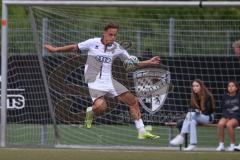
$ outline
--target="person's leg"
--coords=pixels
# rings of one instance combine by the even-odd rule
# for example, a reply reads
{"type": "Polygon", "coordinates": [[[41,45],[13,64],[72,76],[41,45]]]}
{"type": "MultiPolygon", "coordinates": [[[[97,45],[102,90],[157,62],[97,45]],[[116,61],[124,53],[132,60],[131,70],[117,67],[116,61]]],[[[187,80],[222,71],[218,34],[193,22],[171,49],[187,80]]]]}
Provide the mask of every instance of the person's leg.
{"type": "Polygon", "coordinates": [[[105,99],[103,98],[105,97],[101,97],[97,99],[94,101],[93,107],[92,105],[92,110],[94,114],[94,115],[98,116],[101,115],[106,112],[107,108],[107,104],[105,99]]]}
{"type": "Polygon", "coordinates": [[[103,98],[105,97],[100,97],[96,99],[95,100],[92,107],[88,107],[86,111],[85,125],[87,128],[91,128],[92,124],[93,118],[94,115],[98,116],[104,113],[105,111],[106,113],[107,108],[107,104],[105,99],[103,98]]]}
{"type": "Polygon", "coordinates": [[[190,142],[187,148],[184,148],[185,151],[191,151],[195,150],[197,142],[197,138],[196,127],[197,123],[195,119],[192,119],[190,122],[189,127],[190,129],[189,134],[190,132],[190,142]]]}
{"type": "Polygon", "coordinates": [[[119,101],[120,101],[128,105],[129,107],[129,111],[134,120],[136,127],[137,128],[139,133],[144,133],[145,131],[143,122],[141,118],[141,115],[138,102],[136,97],[128,91],[128,92],[122,94],[117,97],[119,101]]]}
{"type": "Polygon", "coordinates": [[[159,136],[157,136],[145,131],[144,124],[141,118],[141,115],[138,101],[136,97],[130,92],[129,91],[127,92],[120,94],[122,95],[117,96],[118,100],[128,105],[130,113],[134,120],[136,128],[138,129],[139,137],[139,139],[145,139],[149,138],[152,139],[159,138],[159,136]]]}
{"type": "Polygon", "coordinates": [[[139,104],[136,97],[130,92],[129,91],[122,94],[117,97],[119,101],[120,101],[128,105],[129,107],[129,109],[130,113],[134,120],[138,120],[141,119],[141,115],[140,111],[139,104]]]}
{"type": "MultiPolygon", "coordinates": [[[[240,151],[240,142],[239,145],[238,145],[234,147],[235,151],[240,151]]],[[[240,125],[240,120],[238,120],[238,124],[239,124],[237,127],[240,125]]]]}
{"type": "Polygon", "coordinates": [[[189,133],[190,129],[189,126],[190,128],[190,123],[192,119],[195,115],[195,113],[193,112],[188,112],[184,120],[182,128],[180,134],[181,132],[181,136],[182,135],[186,133],[189,133]]]}
{"type": "Polygon", "coordinates": [[[224,130],[226,126],[226,124],[228,120],[225,118],[221,118],[218,123],[218,132],[219,146],[221,145],[222,146],[223,145],[224,147],[224,137],[225,133],[224,135],[224,130]]]}
{"type": "Polygon", "coordinates": [[[227,127],[230,139],[230,143],[234,145],[235,145],[235,134],[234,129],[239,125],[237,119],[233,118],[231,119],[226,123],[226,127],[227,127]]]}
{"type": "Polygon", "coordinates": [[[209,123],[209,116],[203,114],[199,114],[195,113],[196,114],[192,114],[191,120],[189,123],[190,132],[189,130],[190,136],[190,143],[188,147],[183,150],[191,151],[195,149],[197,144],[197,125],[198,123],[205,124],[209,123]]]}
{"type": "Polygon", "coordinates": [[[93,115],[99,115],[105,112],[107,108],[107,104],[105,98],[104,100],[104,95],[106,95],[109,88],[103,88],[101,85],[102,82],[98,81],[96,81],[94,82],[88,83],[89,91],[89,93],[92,99],[93,103],[94,104],[90,107],[87,107],[86,112],[85,122],[85,126],[88,128],[91,128],[93,119],[93,115]]]}
{"type": "Polygon", "coordinates": [[[175,138],[170,141],[170,144],[173,145],[178,145],[183,144],[184,140],[184,134],[189,133],[190,129],[189,126],[190,128],[190,123],[192,119],[195,115],[195,113],[193,112],[188,112],[183,122],[183,123],[180,134],[175,137],[175,138]]]}
{"type": "Polygon", "coordinates": [[[197,126],[197,121],[193,119],[192,121],[191,119],[190,126],[190,142],[189,140],[190,144],[195,145],[197,144],[197,131],[196,124],[197,126]]]}
{"type": "Polygon", "coordinates": [[[130,113],[134,120],[139,120],[141,119],[141,115],[139,107],[139,103],[138,102],[137,97],[136,97],[124,86],[120,83],[114,79],[112,79],[112,84],[110,84],[111,88],[110,86],[111,90],[110,89],[109,94],[113,97],[115,97],[120,101],[128,105],[130,113]]]}
{"type": "Polygon", "coordinates": [[[217,148],[216,147],[216,151],[223,151],[225,150],[224,143],[224,134],[225,136],[224,132],[225,134],[224,130],[226,126],[226,124],[228,120],[229,119],[223,118],[221,118],[218,123],[218,134],[219,144],[217,148]]]}
{"type": "Polygon", "coordinates": [[[192,119],[191,123],[190,124],[190,144],[197,144],[197,124],[206,124],[210,123],[210,119],[209,115],[199,114],[195,114],[195,115],[192,119]]]}

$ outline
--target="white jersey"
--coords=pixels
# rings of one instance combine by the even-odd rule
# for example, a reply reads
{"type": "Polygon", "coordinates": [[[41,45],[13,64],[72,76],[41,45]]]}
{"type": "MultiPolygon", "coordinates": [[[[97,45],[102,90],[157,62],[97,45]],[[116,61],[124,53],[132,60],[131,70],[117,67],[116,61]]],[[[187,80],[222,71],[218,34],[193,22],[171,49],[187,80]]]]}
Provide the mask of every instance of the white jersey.
{"type": "Polygon", "coordinates": [[[111,45],[106,47],[101,41],[101,38],[93,38],[80,43],[78,43],[78,48],[79,48],[81,52],[87,52],[88,55],[86,64],[85,65],[85,83],[94,82],[98,80],[107,82],[112,80],[112,64],[115,58],[119,57],[123,60],[125,60],[129,58],[129,56],[128,52],[124,49],[117,43],[115,42],[111,45]]]}

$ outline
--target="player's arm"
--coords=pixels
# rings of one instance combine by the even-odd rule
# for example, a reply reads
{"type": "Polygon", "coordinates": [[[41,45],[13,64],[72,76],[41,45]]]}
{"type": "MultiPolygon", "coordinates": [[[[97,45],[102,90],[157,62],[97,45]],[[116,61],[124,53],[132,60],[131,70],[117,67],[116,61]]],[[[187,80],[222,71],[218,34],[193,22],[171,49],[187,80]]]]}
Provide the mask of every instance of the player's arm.
{"type": "Polygon", "coordinates": [[[78,45],[76,44],[68,45],[60,47],[55,47],[51,45],[47,44],[43,46],[50,52],[75,52],[79,50],[78,45]]]}
{"type": "Polygon", "coordinates": [[[154,56],[156,57],[152,57],[151,59],[143,61],[140,61],[138,64],[138,66],[143,67],[149,65],[155,64],[159,64],[160,62],[160,57],[158,56],[154,56]]]}

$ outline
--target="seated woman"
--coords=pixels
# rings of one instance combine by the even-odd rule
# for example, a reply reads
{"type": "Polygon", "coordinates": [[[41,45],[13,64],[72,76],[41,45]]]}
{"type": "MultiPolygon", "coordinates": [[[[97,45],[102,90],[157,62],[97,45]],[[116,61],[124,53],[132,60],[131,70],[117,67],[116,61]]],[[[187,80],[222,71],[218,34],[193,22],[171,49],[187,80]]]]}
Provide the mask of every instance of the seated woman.
{"type": "Polygon", "coordinates": [[[230,139],[230,146],[226,149],[229,151],[234,151],[235,143],[235,135],[234,128],[235,128],[239,125],[240,119],[240,101],[239,84],[235,81],[231,80],[233,81],[229,81],[227,85],[227,92],[223,97],[222,104],[221,102],[222,112],[222,116],[218,123],[218,131],[219,145],[216,150],[219,151],[223,151],[225,150],[224,145],[224,128],[226,127],[228,131],[230,139]]]}
{"type": "Polygon", "coordinates": [[[183,123],[183,125],[180,134],[178,135],[172,140],[170,142],[171,145],[178,145],[183,143],[184,139],[184,134],[189,132],[190,136],[190,143],[187,148],[183,149],[186,151],[190,151],[195,150],[197,143],[197,135],[196,126],[198,123],[203,124],[211,123],[213,120],[213,113],[215,110],[215,102],[214,98],[212,94],[206,87],[202,81],[198,79],[197,79],[192,82],[191,101],[191,111],[187,113],[187,114],[183,123]]]}

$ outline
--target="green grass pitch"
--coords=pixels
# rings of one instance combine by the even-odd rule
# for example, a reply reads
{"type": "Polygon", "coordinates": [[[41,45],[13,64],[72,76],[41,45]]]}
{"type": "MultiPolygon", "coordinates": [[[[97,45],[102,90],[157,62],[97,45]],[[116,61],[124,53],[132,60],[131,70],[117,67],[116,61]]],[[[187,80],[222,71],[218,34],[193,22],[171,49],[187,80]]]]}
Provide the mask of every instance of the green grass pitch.
{"type": "Polygon", "coordinates": [[[3,160],[239,160],[240,152],[191,152],[169,151],[141,151],[111,150],[91,150],[69,149],[26,149],[4,148],[0,148],[0,159],[3,160]]]}

